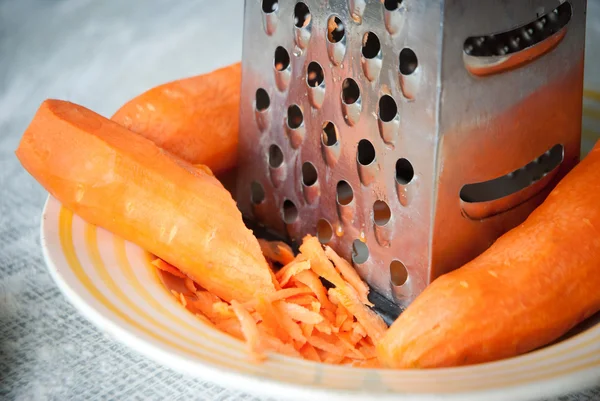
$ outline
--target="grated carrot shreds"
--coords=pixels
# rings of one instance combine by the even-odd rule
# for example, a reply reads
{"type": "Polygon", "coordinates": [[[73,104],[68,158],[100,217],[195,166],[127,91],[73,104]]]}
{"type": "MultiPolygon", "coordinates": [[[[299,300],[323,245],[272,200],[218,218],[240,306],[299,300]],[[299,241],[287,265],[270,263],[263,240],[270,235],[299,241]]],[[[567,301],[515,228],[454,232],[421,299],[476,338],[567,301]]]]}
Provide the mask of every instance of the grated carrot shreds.
{"type": "Polygon", "coordinates": [[[214,317],[218,319],[227,319],[236,317],[236,314],[232,309],[228,303],[221,301],[220,301],[213,303],[212,307],[213,315],[214,317]]]}
{"type": "Polygon", "coordinates": [[[343,355],[331,354],[325,358],[326,359],[322,361],[325,363],[334,364],[340,364],[346,357],[343,355]]]}
{"type": "Polygon", "coordinates": [[[343,323],[339,328],[340,332],[350,332],[352,329],[353,321],[351,320],[347,320],[343,322],[343,323]]]}
{"type": "Polygon", "coordinates": [[[215,322],[215,326],[220,330],[231,335],[237,339],[244,340],[244,336],[242,332],[240,322],[236,317],[232,319],[228,319],[215,322]]]}
{"type": "Polygon", "coordinates": [[[333,332],[333,328],[331,324],[326,320],[322,322],[316,325],[315,324],[315,329],[322,333],[326,334],[330,334],[333,332]]]}
{"type": "Polygon", "coordinates": [[[338,333],[339,343],[346,347],[348,356],[355,359],[366,359],[365,355],[358,349],[357,349],[355,344],[351,342],[350,335],[347,333],[338,333]]]}
{"type": "Polygon", "coordinates": [[[353,333],[359,336],[362,338],[367,336],[366,330],[364,328],[359,322],[354,322],[353,325],[353,330],[352,328],[353,333]]]}
{"type": "Polygon", "coordinates": [[[275,275],[272,263],[267,259],[267,263],[269,264],[269,271],[271,278],[271,279],[276,290],[280,290],[281,288],[280,284],[275,275]]]}
{"type": "Polygon", "coordinates": [[[184,279],[185,287],[193,294],[195,294],[197,290],[196,286],[194,282],[194,281],[187,277],[184,279]]]}
{"type": "Polygon", "coordinates": [[[262,360],[266,358],[261,347],[261,337],[255,320],[250,314],[240,303],[233,299],[231,303],[232,308],[240,323],[242,333],[246,341],[246,343],[252,356],[258,360],[262,360]]]}
{"type": "Polygon", "coordinates": [[[284,355],[295,357],[301,357],[303,356],[300,352],[296,350],[292,344],[284,342],[280,339],[276,337],[265,331],[263,326],[261,323],[258,328],[262,341],[265,347],[273,351],[280,353],[284,355]]]}
{"type": "Polygon", "coordinates": [[[211,327],[216,328],[216,327],[210,319],[204,315],[200,313],[195,313],[195,316],[204,323],[210,326],[211,327]]]}
{"type": "Polygon", "coordinates": [[[321,359],[315,348],[309,343],[307,341],[300,350],[300,352],[305,359],[311,360],[317,362],[321,362],[321,359]]]}
{"type": "MultiPolygon", "coordinates": [[[[316,302],[320,304],[317,299],[314,295],[306,294],[301,295],[293,296],[286,298],[286,302],[293,303],[303,306],[309,306],[316,302]]],[[[312,290],[309,289],[310,293],[313,294],[312,290]]]]}
{"type": "Polygon", "coordinates": [[[316,237],[310,236],[306,236],[303,240],[304,241],[300,247],[300,251],[311,263],[311,270],[337,287],[342,287],[347,285],[341,276],[334,267],[330,260],[326,256],[321,244],[316,237]]]}
{"type": "Polygon", "coordinates": [[[327,320],[327,321],[333,325],[335,325],[336,315],[335,313],[330,311],[330,310],[323,309],[321,312],[323,315],[327,320]]]}
{"type": "Polygon", "coordinates": [[[314,335],[309,337],[308,336],[307,340],[309,344],[318,349],[320,349],[329,353],[338,355],[345,356],[345,349],[343,346],[337,345],[328,341],[322,337],[317,334],[314,335]]]}
{"type": "Polygon", "coordinates": [[[337,270],[342,276],[356,291],[361,301],[366,305],[373,306],[373,305],[368,299],[369,288],[363,280],[360,277],[354,268],[345,260],[338,255],[333,249],[328,246],[325,246],[325,255],[332,260],[337,270]]]}
{"type": "Polygon", "coordinates": [[[197,299],[190,300],[189,303],[196,309],[206,316],[211,319],[215,319],[215,314],[213,310],[213,305],[217,302],[221,302],[219,298],[207,291],[196,291],[195,295],[197,299]]]}
{"type": "Polygon", "coordinates": [[[261,241],[261,246],[269,263],[283,263],[284,265],[278,272],[270,271],[276,291],[244,303],[224,301],[210,292],[204,290],[174,267],[159,259],[155,262],[156,267],[178,276],[162,282],[171,289],[174,297],[202,321],[234,337],[246,342],[251,356],[257,360],[263,360],[269,351],[313,361],[369,367],[377,365],[375,346],[387,328],[382,319],[367,306],[368,287],[360,278],[349,263],[342,259],[329,247],[323,248],[316,238],[308,236],[303,241],[300,254],[294,257],[290,247],[282,243],[261,241]],[[335,287],[327,290],[321,279],[331,282],[335,287]]]}
{"type": "Polygon", "coordinates": [[[185,307],[187,306],[187,301],[183,293],[179,293],[179,299],[181,304],[185,307]]]}
{"type": "Polygon", "coordinates": [[[269,241],[262,239],[258,239],[259,244],[263,253],[266,258],[281,264],[286,265],[290,263],[295,259],[294,254],[291,248],[286,244],[282,242],[278,241],[269,241]]]}
{"type": "Polygon", "coordinates": [[[181,278],[185,278],[186,276],[178,269],[170,264],[159,258],[156,258],[150,263],[159,269],[169,273],[177,277],[181,278]]]}
{"type": "Polygon", "coordinates": [[[335,316],[335,326],[339,328],[347,320],[349,316],[345,309],[345,308],[338,306],[335,316]]]}
{"type": "Polygon", "coordinates": [[[302,343],[306,343],[306,338],[304,337],[300,328],[298,324],[288,315],[286,310],[284,306],[282,305],[283,301],[277,301],[273,304],[279,322],[282,327],[289,335],[292,339],[302,343]]]}
{"type": "Polygon", "coordinates": [[[313,324],[301,323],[300,322],[300,326],[304,337],[308,337],[312,335],[313,331],[315,326],[313,324]]]}
{"type": "MultiPolygon", "coordinates": [[[[281,289],[273,293],[266,295],[265,299],[270,302],[287,299],[292,297],[301,296],[305,295],[312,294],[312,290],[308,288],[287,288],[285,289],[281,289]]],[[[258,302],[257,298],[244,303],[244,307],[254,309],[258,302]]],[[[311,302],[316,299],[314,297],[310,297],[311,302]]]]}
{"type": "Polygon", "coordinates": [[[282,302],[281,304],[283,309],[292,319],[302,323],[313,324],[318,324],[324,320],[322,316],[317,313],[310,310],[302,306],[292,303],[282,302]]]}
{"type": "Polygon", "coordinates": [[[289,283],[290,279],[302,271],[309,270],[311,266],[309,261],[301,261],[297,262],[295,261],[283,267],[276,275],[276,278],[278,278],[281,288],[285,287],[289,283]],[[279,273],[283,273],[280,275],[279,277],[279,273]]]}
{"type": "Polygon", "coordinates": [[[294,277],[294,280],[298,281],[307,286],[312,290],[321,304],[323,308],[333,312],[337,308],[330,301],[327,295],[327,291],[320,280],[316,273],[311,270],[307,270],[299,273],[294,277]]]}
{"type": "Polygon", "coordinates": [[[258,300],[256,310],[262,318],[262,325],[270,334],[284,342],[290,341],[290,337],[286,330],[284,330],[279,322],[279,319],[272,303],[261,297],[258,300]]]}
{"type": "Polygon", "coordinates": [[[367,359],[376,358],[377,356],[376,347],[373,345],[363,344],[361,343],[359,350],[367,359]]]}
{"type": "Polygon", "coordinates": [[[387,329],[387,326],[380,316],[363,304],[361,302],[353,288],[347,286],[344,288],[333,288],[329,289],[329,293],[338,299],[342,304],[362,325],[370,337],[372,337],[374,341],[379,341],[387,329]]]}

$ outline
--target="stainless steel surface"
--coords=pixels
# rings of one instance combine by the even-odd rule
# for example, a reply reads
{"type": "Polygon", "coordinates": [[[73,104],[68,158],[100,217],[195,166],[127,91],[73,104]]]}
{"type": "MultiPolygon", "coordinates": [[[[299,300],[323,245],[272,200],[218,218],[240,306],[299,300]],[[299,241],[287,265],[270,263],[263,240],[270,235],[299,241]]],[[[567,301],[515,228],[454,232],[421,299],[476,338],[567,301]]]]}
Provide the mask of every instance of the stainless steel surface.
{"type": "Polygon", "coordinates": [[[465,263],[488,247],[499,235],[522,221],[578,159],[580,142],[586,0],[571,0],[566,24],[549,24],[562,1],[407,0],[396,2],[330,0],[326,1],[247,0],[245,8],[239,175],[236,197],[243,213],[298,241],[307,233],[316,234],[346,258],[351,258],[360,275],[382,295],[405,307],[434,278],[465,263]],[[537,29],[535,39],[510,48],[512,39],[530,26],[537,29]],[[502,46],[480,54],[468,46],[481,37],[502,46]],[[502,196],[459,196],[463,188],[491,188],[502,196]],[[556,145],[563,145],[558,159],[543,156],[556,145]],[[263,190],[265,196],[251,198],[251,188],[263,190]]]}

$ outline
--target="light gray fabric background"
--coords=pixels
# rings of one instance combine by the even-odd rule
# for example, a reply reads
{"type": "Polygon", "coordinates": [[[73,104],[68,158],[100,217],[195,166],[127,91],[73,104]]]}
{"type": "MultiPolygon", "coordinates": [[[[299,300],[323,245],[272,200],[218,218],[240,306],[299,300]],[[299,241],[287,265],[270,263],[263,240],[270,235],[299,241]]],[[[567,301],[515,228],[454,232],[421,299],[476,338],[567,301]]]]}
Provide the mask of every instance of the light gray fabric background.
{"type": "MultiPolygon", "coordinates": [[[[20,166],[13,154],[20,137],[42,100],[51,97],[70,100],[84,105],[108,117],[125,101],[152,86],[174,79],[201,73],[238,60],[241,56],[242,0],[0,0],[0,399],[21,400],[249,400],[258,398],[173,372],[125,348],[90,324],[67,302],[52,281],[43,262],[39,244],[39,219],[46,193],[20,166]]],[[[600,400],[600,388],[559,398],[567,401],[600,400]]],[[[598,8],[598,1],[593,0],[593,7],[598,8]]]]}

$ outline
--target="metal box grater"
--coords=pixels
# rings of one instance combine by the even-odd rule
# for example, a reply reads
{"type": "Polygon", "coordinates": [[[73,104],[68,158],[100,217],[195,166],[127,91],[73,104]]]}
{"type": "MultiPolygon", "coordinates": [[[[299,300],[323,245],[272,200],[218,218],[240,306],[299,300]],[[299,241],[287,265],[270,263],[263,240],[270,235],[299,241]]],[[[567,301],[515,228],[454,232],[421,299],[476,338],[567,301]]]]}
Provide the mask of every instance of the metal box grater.
{"type": "Polygon", "coordinates": [[[247,0],[245,6],[239,160],[236,199],[244,215],[297,242],[310,232],[352,261],[360,275],[381,295],[404,308],[436,277],[464,264],[487,248],[498,236],[523,221],[562,176],[578,161],[580,144],[586,0],[544,0],[406,0],[402,1],[334,0],[325,1],[247,0]]]}

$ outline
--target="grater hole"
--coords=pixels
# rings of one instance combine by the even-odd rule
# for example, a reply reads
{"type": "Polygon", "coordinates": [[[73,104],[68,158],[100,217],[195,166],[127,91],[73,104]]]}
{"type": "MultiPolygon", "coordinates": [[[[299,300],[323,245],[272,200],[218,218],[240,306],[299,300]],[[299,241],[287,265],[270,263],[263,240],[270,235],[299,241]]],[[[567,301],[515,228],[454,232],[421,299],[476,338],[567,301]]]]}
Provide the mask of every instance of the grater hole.
{"type": "Polygon", "coordinates": [[[319,241],[323,244],[330,242],[333,236],[333,229],[331,225],[328,220],[324,219],[320,219],[317,223],[317,237],[319,241]]]}
{"type": "Polygon", "coordinates": [[[344,38],[345,34],[345,28],[343,23],[339,17],[335,16],[331,16],[328,21],[327,27],[328,31],[327,38],[331,43],[338,43],[344,38]]]}
{"type": "Polygon", "coordinates": [[[277,145],[274,144],[270,146],[268,155],[268,159],[269,165],[273,168],[277,168],[281,166],[284,160],[282,149],[277,145]]]}
{"type": "Polygon", "coordinates": [[[375,155],[375,150],[371,142],[366,139],[362,139],[358,144],[357,159],[360,164],[366,166],[372,163],[375,159],[376,153],[375,155]]]}
{"type": "Polygon", "coordinates": [[[389,11],[393,11],[397,10],[400,6],[402,2],[402,0],[384,0],[384,5],[385,9],[389,11]]]}
{"type": "Polygon", "coordinates": [[[302,125],[303,121],[303,115],[302,111],[299,106],[294,104],[288,107],[287,114],[287,123],[289,128],[293,129],[297,129],[302,125]]]}
{"type": "Polygon", "coordinates": [[[406,185],[411,182],[414,176],[414,170],[412,165],[406,158],[400,158],[396,163],[395,169],[396,171],[396,181],[399,183],[397,184],[406,185]]]}
{"type": "Polygon", "coordinates": [[[400,53],[399,58],[399,69],[402,75],[411,75],[417,69],[418,65],[418,60],[416,55],[412,49],[408,48],[404,48],[400,53]]]}
{"type": "Polygon", "coordinates": [[[323,83],[324,79],[324,73],[322,68],[319,63],[312,61],[314,62],[310,62],[307,68],[307,82],[310,87],[317,87],[323,83]]]}
{"type": "Polygon", "coordinates": [[[391,218],[391,211],[389,207],[385,201],[377,200],[373,206],[373,218],[376,225],[380,226],[384,226],[388,223],[391,218]]]}
{"type": "Polygon", "coordinates": [[[359,99],[360,95],[360,90],[358,84],[352,78],[348,78],[344,80],[342,87],[342,99],[344,103],[348,105],[353,104],[359,99]]]}
{"type": "Polygon", "coordinates": [[[280,46],[278,46],[275,51],[274,65],[276,70],[278,71],[282,71],[286,70],[289,66],[290,62],[290,58],[289,54],[286,49],[280,46]]]}
{"type": "Polygon", "coordinates": [[[326,146],[335,146],[338,142],[338,131],[336,126],[332,121],[328,121],[324,123],[322,133],[322,143],[326,146]]]}
{"type": "Polygon", "coordinates": [[[298,210],[295,204],[291,201],[286,199],[283,204],[282,216],[283,220],[286,224],[291,224],[295,222],[298,218],[298,210]]]}
{"type": "Polygon", "coordinates": [[[308,187],[313,185],[316,183],[318,178],[318,174],[316,169],[314,165],[310,162],[305,162],[302,166],[302,181],[304,185],[308,187]]]}
{"type": "Polygon", "coordinates": [[[263,0],[262,3],[262,9],[264,13],[272,13],[278,10],[278,1],[276,0],[263,0]]]}
{"type": "Polygon", "coordinates": [[[306,4],[302,2],[298,2],[294,9],[294,23],[297,28],[305,28],[310,24],[311,18],[310,10],[306,4]]]}
{"type": "Polygon", "coordinates": [[[351,185],[346,181],[342,180],[338,182],[336,189],[337,197],[337,201],[340,205],[344,206],[348,205],[352,202],[353,198],[353,191],[351,185]]]}
{"type": "Polygon", "coordinates": [[[362,55],[367,59],[372,59],[376,57],[380,54],[381,49],[381,45],[379,39],[375,33],[371,32],[367,32],[363,38],[362,55]]]}
{"type": "Polygon", "coordinates": [[[379,101],[379,117],[381,121],[385,122],[389,122],[393,120],[397,115],[398,111],[397,105],[395,101],[391,96],[387,95],[383,95],[379,101]]]}
{"type": "Polygon", "coordinates": [[[408,279],[408,272],[404,264],[397,260],[393,260],[390,264],[390,271],[391,281],[394,286],[401,286],[405,284],[408,279]]]}
{"type": "Polygon", "coordinates": [[[263,88],[259,88],[256,92],[255,97],[256,110],[260,112],[262,112],[268,109],[270,105],[270,99],[268,93],[263,88]]]}
{"type": "Polygon", "coordinates": [[[253,181],[250,187],[251,193],[250,195],[251,203],[255,205],[261,204],[264,201],[265,197],[265,192],[263,187],[259,182],[255,181],[253,181]]]}
{"type": "Polygon", "coordinates": [[[367,245],[359,239],[353,240],[352,249],[352,259],[354,263],[359,264],[363,264],[368,260],[369,256],[369,251],[367,245]]]}

